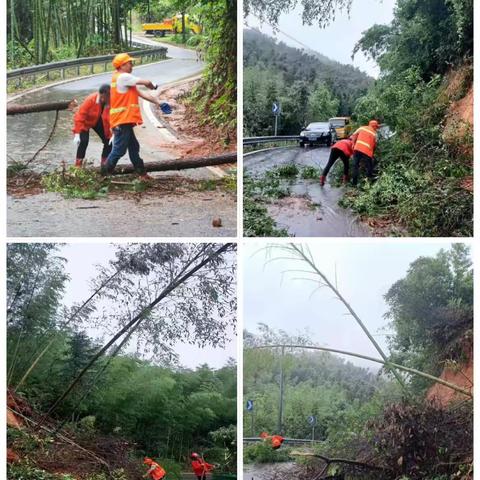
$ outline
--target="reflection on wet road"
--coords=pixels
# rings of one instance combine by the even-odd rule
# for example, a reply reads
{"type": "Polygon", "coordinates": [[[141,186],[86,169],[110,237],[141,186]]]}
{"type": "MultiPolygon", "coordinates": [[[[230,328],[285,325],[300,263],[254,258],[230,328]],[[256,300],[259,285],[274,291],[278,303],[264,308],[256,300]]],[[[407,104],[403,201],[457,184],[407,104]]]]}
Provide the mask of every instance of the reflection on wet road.
{"type": "MultiPolygon", "coordinates": [[[[270,215],[276,222],[278,227],[287,229],[290,235],[305,237],[362,237],[370,235],[367,227],[359,222],[353,214],[338,205],[344,189],[333,187],[328,182],[321,188],[318,179],[298,179],[285,181],[291,196],[274,202],[267,207],[270,215]]],[[[318,148],[308,148],[291,147],[287,148],[276,149],[249,155],[244,158],[244,171],[253,177],[259,177],[267,171],[281,165],[294,164],[299,167],[306,166],[312,166],[321,169],[325,166],[328,160],[330,149],[322,147],[318,148]]]]}

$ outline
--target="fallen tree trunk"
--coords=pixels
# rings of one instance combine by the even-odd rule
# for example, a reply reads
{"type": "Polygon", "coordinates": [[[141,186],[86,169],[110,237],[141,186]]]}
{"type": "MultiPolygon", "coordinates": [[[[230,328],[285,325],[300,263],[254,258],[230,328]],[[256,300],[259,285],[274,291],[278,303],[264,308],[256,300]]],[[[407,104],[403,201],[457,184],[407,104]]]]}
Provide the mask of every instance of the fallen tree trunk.
{"type": "Polygon", "coordinates": [[[71,100],[58,102],[50,102],[33,104],[29,104],[23,105],[15,104],[7,105],[7,115],[12,115],[32,113],[51,111],[68,110],[72,110],[78,105],[77,101],[75,99],[71,100]]]}
{"type": "MultiPolygon", "coordinates": [[[[159,162],[145,162],[145,170],[148,172],[156,172],[176,170],[191,169],[237,162],[237,153],[229,153],[210,157],[200,157],[181,159],[167,160],[159,162]]],[[[113,174],[130,174],[135,172],[133,165],[120,165],[115,168],[113,174]]],[[[95,170],[100,172],[100,168],[96,166],[95,170]]]]}

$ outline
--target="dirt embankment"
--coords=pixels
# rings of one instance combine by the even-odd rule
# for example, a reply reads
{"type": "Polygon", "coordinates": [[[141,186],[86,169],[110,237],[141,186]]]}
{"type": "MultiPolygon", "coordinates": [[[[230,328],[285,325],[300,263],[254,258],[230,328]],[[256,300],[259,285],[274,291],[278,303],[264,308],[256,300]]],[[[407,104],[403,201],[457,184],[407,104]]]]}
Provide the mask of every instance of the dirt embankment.
{"type": "MultiPolygon", "coordinates": [[[[473,351],[471,345],[466,345],[463,349],[464,360],[460,362],[455,362],[446,364],[440,376],[440,378],[465,389],[472,391],[473,387],[473,351]]],[[[427,399],[434,402],[442,407],[446,407],[453,402],[466,399],[465,397],[452,389],[437,383],[430,388],[427,393],[427,399]]]]}
{"type": "Polygon", "coordinates": [[[199,80],[193,80],[169,87],[159,92],[160,97],[171,105],[173,111],[171,115],[161,115],[158,107],[153,108],[159,121],[166,126],[175,138],[170,142],[164,142],[160,147],[173,150],[178,158],[211,156],[227,152],[235,152],[237,147],[236,129],[231,126],[217,126],[208,121],[203,114],[197,111],[195,104],[189,100],[189,95],[198,84],[199,80]]]}
{"type": "MultiPolygon", "coordinates": [[[[473,66],[471,63],[467,63],[459,68],[450,72],[446,78],[446,86],[443,94],[445,99],[449,104],[448,111],[445,119],[443,131],[443,139],[452,151],[461,158],[465,158],[469,163],[473,162],[473,139],[474,105],[473,66]]],[[[473,191],[473,177],[469,176],[464,179],[462,183],[463,188],[471,192],[473,191]]]]}

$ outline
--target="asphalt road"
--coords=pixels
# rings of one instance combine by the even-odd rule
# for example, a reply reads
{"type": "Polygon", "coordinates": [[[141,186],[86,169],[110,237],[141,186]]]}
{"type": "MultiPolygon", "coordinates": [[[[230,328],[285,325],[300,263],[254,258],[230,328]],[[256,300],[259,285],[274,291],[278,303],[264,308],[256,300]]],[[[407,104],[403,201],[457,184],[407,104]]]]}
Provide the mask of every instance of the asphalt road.
{"type": "MultiPolygon", "coordinates": [[[[272,202],[267,208],[270,215],[276,222],[277,226],[288,230],[289,235],[303,237],[362,237],[370,235],[369,229],[356,218],[352,213],[338,205],[343,192],[342,188],[333,187],[328,182],[321,188],[318,179],[297,179],[293,181],[285,180],[291,193],[289,197],[272,202]]],[[[330,149],[324,147],[312,148],[288,147],[256,153],[244,157],[244,170],[253,177],[258,177],[274,167],[289,164],[294,164],[298,166],[312,166],[322,169],[326,164],[328,160],[330,149]]]]}
{"type": "MultiPolygon", "coordinates": [[[[7,235],[13,237],[53,236],[94,237],[100,236],[153,237],[191,236],[195,237],[232,236],[236,234],[236,200],[234,196],[218,190],[207,192],[193,192],[179,196],[149,197],[147,201],[101,199],[91,202],[84,200],[67,200],[56,194],[47,193],[19,198],[8,197],[7,216],[7,235]],[[223,226],[215,229],[211,224],[214,217],[221,217],[223,226]]],[[[55,113],[48,112],[7,117],[7,151],[9,164],[15,161],[27,162],[46,141],[52,129],[55,113]]],[[[166,44],[170,59],[158,63],[135,67],[133,73],[162,85],[168,84],[200,74],[205,64],[196,60],[195,52],[166,44]]],[[[56,169],[64,162],[68,165],[74,163],[75,149],[72,142],[72,112],[60,112],[56,132],[46,148],[29,167],[41,174],[56,169]]],[[[103,83],[110,83],[111,72],[73,81],[29,92],[14,101],[23,104],[65,100],[76,98],[80,101],[103,83]]],[[[145,163],[175,158],[175,151],[162,149],[163,135],[150,121],[143,110],[144,125],[135,129],[141,145],[141,154],[145,163]]],[[[99,165],[102,144],[92,131],[86,157],[88,162],[99,165]]],[[[179,175],[197,179],[219,178],[207,168],[182,171],[179,175]]],[[[129,164],[127,155],[118,164],[129,164]]],[[[146,43],[159,43],[149,39],[142,39],[146,43]]],[[[154,175],[161,178],[165,173],[154,175]]]]}

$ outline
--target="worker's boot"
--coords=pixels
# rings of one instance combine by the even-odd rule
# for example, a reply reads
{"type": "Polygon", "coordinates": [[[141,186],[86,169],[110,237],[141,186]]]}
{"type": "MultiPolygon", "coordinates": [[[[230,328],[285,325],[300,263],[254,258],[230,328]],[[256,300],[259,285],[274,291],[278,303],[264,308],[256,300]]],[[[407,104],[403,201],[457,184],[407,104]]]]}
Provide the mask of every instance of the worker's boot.
{"type": "Polygon", "coordinates": [[[327,176],[321,175],[320,178],[320,186],[324,187],[323,186],[325,185],[326,177],[327,176]]]}
{"type": "Polygon", "coordinates": [[[146,173],[139,175],[138,179],[143,182],[150,182],[154,180],[154,177],[151,176],[146,173]]]}
{"type": "Polygon", "coordinates": [[[80,159],[78,157],[75,161],[75,167],[77,168],[81,168],[83,167],[83,163],[84,159],[80,159]]]}
{"type": "Polygon", "coordinates": [[[342,178],[342,184],[344,185],[348,184],[349,180],[349,176],[347,175],[343,175],[342,178]]]}

